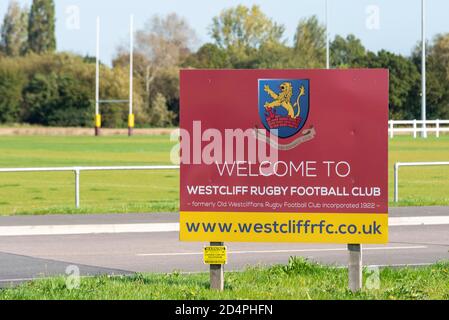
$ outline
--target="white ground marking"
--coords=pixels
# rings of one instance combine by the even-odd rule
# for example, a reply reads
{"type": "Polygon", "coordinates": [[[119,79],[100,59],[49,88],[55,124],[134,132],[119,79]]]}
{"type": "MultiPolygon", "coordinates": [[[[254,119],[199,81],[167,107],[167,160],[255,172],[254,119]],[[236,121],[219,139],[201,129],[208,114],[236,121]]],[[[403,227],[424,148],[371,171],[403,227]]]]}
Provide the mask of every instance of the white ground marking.
{"type": "Polygon", "coordinates": [[[105,224],[83,225],[48,225],[26,226],[10,226],[0,227],[0,236],[32,236],[55,235],[68,235],[91,234],[101,234],[134,233],[146,233],[169,232],[179,231],[179,223],[149,223],[147,224],[141,223],[139,224],[105,224]]]}
{"type": "MultiPolygon", "coordinates": [[[[290,249],[282,250],[265,250],[243,251],[231,251],[227,254],[265,254],[290,253],[297,253],[320,252],[328,252],[343,251],[347,251],[347,248],[318,248],[314,249],[296,249],[288,250],[290,249]]],[[[176,253],[144,253],[136,254],[136,256],[144,257],[173,256],[179,256],[200,255],[204,254],[201,252],[180,252],[176,253]]],[[[400,250],[423,249],[427,249],[427,246],[401,246],[399,247],[366,247],[362,250],[367,251],[394,250],[400,250]]]]}
{"type": "Polygon", "coordinates": [[[449,224],[449,216],[427,216],[425,217],[395,217],[389,218],[389,224],[391,227],[400,226],[409,226],[432,225],[445,225],[449,224]]]}
{"type": "MultiPolygon", "coordinates": [[[[101,234],[137,233],[177,232],[179,231],[179,223],[139,223],[137,224],[106,224],[72,225],[47,225],[25,226],[6,226],[0,227],[0,236],[34,236],[57,235],[101,234]]],[[[449,216],[426,216],[424,217],[395,217],[389,218],[389,227],[408,226],[439,225],[449,225],[449,216]]]]}

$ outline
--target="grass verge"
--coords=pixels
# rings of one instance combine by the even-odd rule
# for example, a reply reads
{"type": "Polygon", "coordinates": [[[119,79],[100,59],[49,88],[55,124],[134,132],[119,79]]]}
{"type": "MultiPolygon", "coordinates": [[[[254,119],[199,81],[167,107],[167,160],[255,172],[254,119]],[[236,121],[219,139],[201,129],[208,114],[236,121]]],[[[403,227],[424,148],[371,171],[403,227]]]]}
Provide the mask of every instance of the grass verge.
{"type": "Polygon", "coordinates": [[[449,261],[422,268],[385,268],[380,270],[378,276],[365,270],[364,278],[369,282],[361,292],[353,293],[347,290],[347,270],[339,268],[312,263],[301,258],[292,258],[288,264],[269,267],[251,267],[242,272],[227,272],[225,276],[226,282],[225,291],[221,293],[209,290],[208,274],[195,274],[187,275],[178,273],[164,274],[139,274],[132,276],[103,276],[91,278],[83,278],[78,289],[68,289],[64,278],[55,278],[30,282],[19,287],[0,291],[0,299],[37,299],[104,300],[130,299],[161,300],[231,300],[250,299],[273,300],[283,299],[304,300],[345,300],[349,299],[366,300],[374,299],[405,300],[440,299],[449,299],[449,261]]]}

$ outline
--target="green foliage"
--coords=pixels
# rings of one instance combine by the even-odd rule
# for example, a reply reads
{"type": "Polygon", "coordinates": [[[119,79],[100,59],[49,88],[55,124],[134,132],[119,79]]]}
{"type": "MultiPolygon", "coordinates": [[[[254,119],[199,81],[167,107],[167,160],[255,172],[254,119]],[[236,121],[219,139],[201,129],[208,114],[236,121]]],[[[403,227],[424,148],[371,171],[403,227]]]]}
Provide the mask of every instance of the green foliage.
{"type": "Polygon", "coordinates": [[[210,31],[212,37],[220,48],[225,49],[233,66],[237,68],[246,68],[251,67],[251,61],[253,56],[261,46],[267,43],[281,43],[284,31],[284,27],[274,22],[263,13],[259,6],[255,5],[250,8],[241,5],[221,11],[219,16],[213,18],[213,22],[210,31]]]}
{"type": "Polygon", "coordinates": [[[339,35],[337,35],[330,45],[330,49],[332,65],[339,68],[343,68],[356,67],[364,58],[366,54],[366,50],[362,43],[360,39],[356,38],[354,35],[350,34],[345,38],[339,35]]]}
{"type": "Polygon", "coordinates": [[[55,23],[55,9],[53,0],[33,0],[30,12],[28,28],[28,50],[35,53],[39,53],[52,52],[56,50],[55,23]]]}
{"type": "Polygon", "coordinates": [[[173,112],[168,110],[167,101],[165,97],[161,93],[157,92],[155,99],[152,101],[152,105],[150,111],[150,125],[157,127],[164,127],[172,125],[174,116],[173,112]]]}
{"type": "Polygon", "coordinates": [[[284,27],[274,22],[263,13],[258,5],[248,8],[242,5],[238,5],[237,7],[228,9],[222,11],[219,16],[213,18],[213,23],[211,27],[211,35],[220,47],[227,48],[233,48],[236,50],[245,50],[248,48],[257,48],[261,45],[268,42],[280,42],[282,36],[284,32],[284,27]]]}
{"type": "Polygon", "coordinates": [[[26,120],[32,124],[41,124],[53,126],[87,126],[92,122],[93,106],[89,96],[89,88],[81,86],[79,82],[72,76],[67,74],[63,75],[58,75],[54,74],[46,75],[38,73],[34,75],[30,82],[24,91],[24,98],[28,113],[26,120]]]}
{"type": "Polygon", "coordinates": [[[297,68],[321,68],[325,67],[326,61],[326,44],[325,27],[319,23],[318,19],[315,15],[309,18],[301,20],[298,25],[294,40],[294,55],[296,59],[297,68]]]}
{"type": "MultiPolygon", "coordinates": [[[[142,99],[139,105],[140,111],[136,120],[136,124],[151,124],[150,115],[155,99],[159,93],[165,97],[168,110],[177,114],[179,113],[179,69],[185,60],[190,58],[192,50],[196,43],[196,34],[185,19],[172,12],[164,17],[155,16],[151,17],[147,22],[144,28],[136,32],[136,49],[134,55],[134,74],[140,89],[136,94],[142,99]]],[[[120,47],[113,62],[114,69],[118,67],[125,68],[129,68],[129,53],[124,47],[120,47]]],[[[171,123],[171,120],[162,123],[171,123]]],[[[191,58],[192,64],[195,59],[191,58]]],[[[179,120],[175,117],[175,121],[179,120]]]]}
{"type": "MultiPolygon", "coordinates": [[[[105,66],[101,66],[100,99],[113,99],[126,100],[128,99],[129,77],[127,68],[122,68],[120,67],[112,69],[105,66]]],[[[127,102],[120,104],[100,104],[100,112],[102,115],[102,127],[114,127],[123,128],[127,127],[128,107],[128,103],[127,102]]],[[[136,106],[135,113],[140,116],[139,108],[140,102],[137,101],[138,96],[137,94],[135,104],[136,106]]],[[[92,92],[91,98],[92,100],[94,96],[92,92]]]]}
{"type": "Polygon", "coordinates": [[[226,272],[225,291],[220,292],[209,289],[209,274],[181,274],[177,272],[166,274],[136,274],[128,276],[110,276],[106,275],[82,278],[80,282],[80,287],[73,291],[67,288],[66,279],[62,277],[38,280],[24,284],[18,287],[0,291],[0,299],[7,300],[27,299],[54,300],[58,299],[69,300],[191,300],[333,300],[412,300],[429,299],[436,300],[448,298],[449,283],[448,278],[449,263],[445,262],[422,268],[382,268],[380,275],[380,289],[363,288],[360,292],[352,293],[347,287],[347,269],[330,266],[319,265],[300,258],[292,258],[289,264],[301,266],[290,270],[288,273],[278,272],[286,267],[282,265],[250,267],[240,272],[226,272]]]}
{"type": "Polygon", "coordinates": [[[294,45],[291,47],[280,41],[267,41],[263,43],[257,49],[247,50],[248,54],[246,58],[238,63],[234,62],[234,67],[253,68],[268,68],[272,69],[293,68],[322,68],[325,64],[325,30],[323,26],[319,24],[318,20],[314,15],[310,18],[301,20],[298,25],[294,40],[294,45]]]}
{"type": "Polygon", "coordinates": [[[257,52],[255,57],[253,61],[255,68],[270,69],[295,68],[299,66],[296,65],[296,61],[294,54],[294,50],[286,45],[282,44],[266,43],[261,46],[257,52]]]}
{"type": "MultiPolygon", "coordinates": [[[[35,124],[54,126],[92,126],[94,110],[95,64],[79,56],[63,53],[58,54],[49,53],[40,55],[30,54],[26,56],[5,58],[0,60],[0,92],[4,92],[4,99],[0,99],[0,108],[8,108],[0,116],[0,122],[23,122],[35,124]]],[[[100,91],[102,96],[119,99],[128,99],[129,78],[127,69],[118,67],[112,69],[105,66],[101,66],[102,79],[100,91]]],[[[103,122],[104,127],[126,127],[127,115],[127,104],[121,105],[101,105],[101,111],[104,115],[103,122]]],[[[147,123],[147,116],[142,110],[141,88],[139,84],[135,83],[134,105],[137,123],[147,123]]]]}
{"type": "MultiPolygon", "coordinates": [[[[105,66],[101,66],[100,98],[127,100],[129,97],[129,69],[126,67],[120,67],[110,68],[105,66]]],[[[119,127],[123,128],[127,127],[128,109],[128,102],[121,104],[101,104],[100,112],[102,115],[103,127],[119,127]]],[[[148,111],[143,109],[143,90],[139,81],[135,78],[134,85],[134,103],[133,108],[136,118],[135,120],[137,125],[146,124],[148,123],[148,111]]],[[[92,72],[89,80],[92,82],[90,99],[93,100],[94,94],[94,66],[92,63],[92,72]]]]}
{"type": "Polygon", "coordinates": [[[39,73],[34,75],[25,90],[25,95],[24,99],[27,106],[26,110],[27,114],[25,120],[30,123],[34,124],[39,123],[46,125],[48,125],[47,112],[52,112],[52,108],[57,100],[58,89],[57,76],[53,73],[49,75],[39,73]]]}
{"type": "Polygon", "coordinates": [[[217,44],[207,43],[200,47],[197,52],[189,56],[183,64],[183,66],[188,67],[195,68],[212,69],[216,69],[231,68],[231,66],[228,55],[227,55],[225,50],[219,47],[217,44]]]}
{"type": "MultiPolygon", "coordinates": [[[[283,38],[284,27],[265,15],[257,5],[250,7],[240,5],[223,10],[213,21],[209,31],[215,43],[206,43],[194,52],[196,45],[196,34],[185,19],[173,13],[163,17],[153,16],[142,29],[136,32],[136,49],[134,55],[134,106],[137,126],[158,125],[176,125],[179,120],[179,71],[180,67],[206,69],[245,69],[323,68],[325,64],[325,29],[316,16],[300,20],[291,45],[283,38]],[[161,113],[162,121],[155,113],[155,105],[161,113]]],[[[35,124],[91,126],[94,94],[95,60],[91,57],[82,57],[65,53],[52,53],[56,48],[55,31],[54,2],[50,0],[34,0],[29,14],[12,0],[1,29],[0,56],[0,92],[2,96],[0,103],[0,123],[11,122],[27,122],[35,124]]],[[[353,34],[345,37],[337,35],[330,44],[331,66],[338,68],[387,68],[390,72],[390,117],[394,119],[417,119],[421,117],[420,48],[416,48],[410,58],[386,51],[369,52],[353,34]]],[[[427,98],[429,119],[449,119],[449,34],[437,36],[429,45],[427,57],[427,98]]],[[[101,98],[128,100],[129,53],[123,46],[118,49],[112,68],[101,65],[101,98]]],[[[119,104],[101,104],[104,127],[127,127],[127,104],[119,104]]]]}
{"type": "Polygon", "coordinates": [[[420,89],[419,91],[420,75],[416,67],[411,60],[400,55],[394,54],[384,50],[381,50],[378,54],[368,53],[365,59],[360,64],[365,67],[372,68],[387,68],[390,72],[390,117],[400,119],[414,119],[419,113],[420,89]]]}
{"type": "MultiPolygon", "coordinates": [[[[14,90],[9,89],[11,94],[15,93],[17,106],[20,117],[17,121],[35,124],[62,126],[84,126],[92,123],[92,86],[94,74],[94,69],[83,63],[81,58],[66,54],[50,54],[38,55],[32,54],[25,57],[6,58],[0,61],[0,70],[6,69],[15,74],[20,75],[22,80],[18,89],[14,90]]],[[[15,82],[10,80],[0,81],[0,86],[12,86],[15,82]]],[[[3,121],[12,122],[7,119],[3,121]]]]}
{"type": "Polygon", "coordinates": [[[21,8],[19,4],[14,0],[10,2],[7,12],[4,17],[1,32],[0,50],[7,56],[17,56],[25,53],[27,49],[28,27],[28,10],[25,8],[21,8]]]}
{"type": "Polygon", "coordinates": [[[173,68],[171,69],[166,69],[158,73],[155,77],[149,90],[150,105],[148,113],[152,113],[151,109],[155,100],[158,96],[158,94],[162,95],[166,101],[167,109],[174,114],[172,119],[177,120],[175,116],[179,114],[179,68],[173,68]]]}
{"type": "Polygon", "coordinates": [[[0,123],[20,122],[20,118],[19,118],[22,90],[25,80],[23,74],[15,72],[9,68],[0,68],[0,123]]]}
{"type": "Polygon", "coordinates": [[[277,267],[280,269],[273,268],[273,272],[276,272],[278,270],[288,275],[293,275],[297,274],[306,275],[315,274],[319,273],[325,269],[318,264],[312,263],[306,259],[297,257],[290,257],[288,264],[277,267]]]}
{"type": "MultiPolygon", "coordinates": [[[[427,71],[427,109],[429,118],[436,119],[449,119],[449,34],[437,35],[432,43],[428,45],[427,58],[427,63],[426,67],[427,71]]],[[[421,70],[421,47],[417,46],[413,52],[412,59],[419,70],[421,70]]]]}

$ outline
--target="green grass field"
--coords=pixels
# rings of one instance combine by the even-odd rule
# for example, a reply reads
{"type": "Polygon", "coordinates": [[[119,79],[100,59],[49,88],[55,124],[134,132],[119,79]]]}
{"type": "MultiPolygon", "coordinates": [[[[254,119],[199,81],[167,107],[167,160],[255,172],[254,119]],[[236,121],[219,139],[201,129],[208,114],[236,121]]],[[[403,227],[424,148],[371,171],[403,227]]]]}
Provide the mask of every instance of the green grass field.
{"type": "MultiPolygon", "coordinates": [[[[0,215],[71,213],[108,213],[176,211],[178,207],[179,191],[179,176],[177,171],[151,172],[90,172],[81,174],[81,209],[74,210],[74,173],[0,173],[0,215]]],[[[169,140],[169,136],[103,137],[94,137],[4,136],[0,139],[0,167],[92,166],[96,165],[103,166],[169,164],[169,155],[172,145],[169,140]]],[[[442,167],[422,168],[401,168],[400,177],[400,205],[449,205],[449,167],[442,167]]],[[[449,135],[438,139],[431,137],[427,141],[405,137],[399,137],[390,141],[390,200],[393,193],[392,185],[393,163],[397,161],[449,161],[449,135]]]]}
{"type": "Polygon", "coordinates": [[[221,293],[209,290],[208,274],[197,274],[185,275],[177,273],[169,274],[143,274],[126,277],[116,277],[106,276],[81,279],[80,288],[68,290],[65,278],[56,278],[31,282],[14,289],[0,290],[0,300],[11,299],[35,299],[50,300],[54,299],[87,300],[148,299],[157,300],[205,300],[209,299],[220,300],[250,299],[261,300],[289,299],[302,300],[386,299],[399,300],[449,299],[449,263],[442,263],[422,268],[403,268],[399,269],[387,268],[380,270],[379,277],[374,278],[372,273],[365,271],[364,277],[372,285],[364,287],[361,292],[354,294],[347,290],[347,270],[338,268],[311,263],[297,257],[288,264],[269,267],[253,267],[241,272],[228,272],[225,276],[225,291],[221,293]]]}

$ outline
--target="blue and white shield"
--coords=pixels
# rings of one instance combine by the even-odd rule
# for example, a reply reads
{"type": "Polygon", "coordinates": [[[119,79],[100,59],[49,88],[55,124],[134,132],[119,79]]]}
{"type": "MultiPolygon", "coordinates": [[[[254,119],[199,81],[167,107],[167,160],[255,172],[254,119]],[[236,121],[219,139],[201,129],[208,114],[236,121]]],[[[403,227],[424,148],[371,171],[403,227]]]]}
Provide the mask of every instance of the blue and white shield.
{"type": "Polygon", "coordinates": [[[291,80],[293,79],[265,79],[259,81],[259,112],[261,120],[267,130],[281,138],[289,138],[299,133],[306,123],[309,113],[309,97],[310,84],[309,80],[305,79],[291,80]]]}

